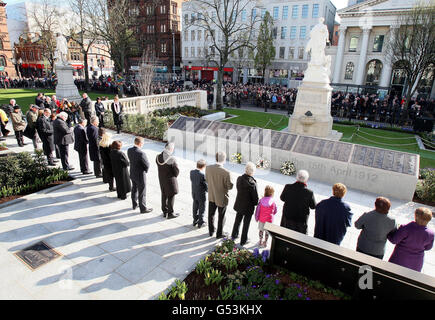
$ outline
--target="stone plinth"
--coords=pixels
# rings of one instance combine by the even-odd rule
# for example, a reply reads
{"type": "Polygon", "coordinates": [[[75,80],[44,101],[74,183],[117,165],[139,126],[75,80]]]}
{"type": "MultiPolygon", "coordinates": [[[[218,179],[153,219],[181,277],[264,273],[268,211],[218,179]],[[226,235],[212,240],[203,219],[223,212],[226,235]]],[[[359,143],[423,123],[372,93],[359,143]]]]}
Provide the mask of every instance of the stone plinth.
{"type": "Polygon", "coordinates": [[[81,97],[75,84],[74,85],[73,72],[74,68],[70,65],[55,64],[55,66],[57,77],[56,96],[60,101],[64,98],[71,102],[74,101],[80,103],[81,97]]]}
{"type": "Polygon", "coordinates": [[[316,137],[327,138],[335,140],[339,140],[342,136],[332,132],[333,119],[331,115],[331,96],[332,88],[328,84],[304,81],[302,85],[298,89],[298,93],[293,114],[292,115],[289,120],[289,132],[300,135],[312,136],[316,137]]]}

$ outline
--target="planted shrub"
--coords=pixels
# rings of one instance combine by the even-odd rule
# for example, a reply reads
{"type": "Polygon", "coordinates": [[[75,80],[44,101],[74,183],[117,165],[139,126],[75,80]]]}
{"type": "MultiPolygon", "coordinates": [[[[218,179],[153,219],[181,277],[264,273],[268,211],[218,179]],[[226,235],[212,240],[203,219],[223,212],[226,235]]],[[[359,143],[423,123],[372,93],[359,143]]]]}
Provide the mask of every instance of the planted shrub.
{"type": "Polygon", "coordinates": [[[0,190],[0,197],[6,197],[25,194],[39,190],[54,182],[68,179],[68,172],[58,168],[50,168],[46,166],[45,158],[42,151],[38,150],[33,158],[30,153],[24,152],[14,155],[10,155],[0,158],[0,185],[2,186],[0,190]]]}
{"type": "Polygon", "coordinates": [[[421,175],[422,180],[418,181],[416,189],[416,193],[418,197],[419,198],[424,201],[431,202],[435,202],[435,170],[422,170],[421,175]]]}

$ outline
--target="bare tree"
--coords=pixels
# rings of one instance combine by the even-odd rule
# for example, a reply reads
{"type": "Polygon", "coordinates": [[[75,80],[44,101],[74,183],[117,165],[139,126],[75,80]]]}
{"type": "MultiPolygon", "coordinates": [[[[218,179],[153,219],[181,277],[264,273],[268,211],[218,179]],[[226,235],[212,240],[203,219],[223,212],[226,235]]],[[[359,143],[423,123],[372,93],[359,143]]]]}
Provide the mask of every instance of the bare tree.
{"type": "Polygon", "coordinates": [[[136,83],[139,93],[144,96],[151,95],[152,93],[152,82],[157,63],[155,52],[150,49],[145,51],[141,58],[139,66],[138,78],[136,83]]]}
{"type": "Polygon", "coordinates": [[[69,29],[68,36],[77,43],[83,56],[84,61],[85,83],[85,91],[87,92],[89,84],[89,78],[88,57],[89,51],[97,39],[97,33],[92,22],[92,17],[90,14],[89,2],[85,0],[68,0],[73,13],[77,20],[75,21],[76,23],[72,24],[69,29]]]}
{"type": "Polygon", "coordinates": [[[111,57],[114,62],[117,71],[125,74],[126,70],[127,58],[138,50],[138,45],[136,39],[136,35],[140,33],[139,26],[139,7],[137,1],[125,0],[88,0],[89,15],[96,36],[104,40],[110,48],[111,57]]]}
{"type": "Polygon", "coordinates": [[[54,70],[56,46],[55,35],[60,29],[60,13],[54,2],[51,0],[41,0],[38,2],[32,3],[31,9],[29,13],[30,17],[29,26],[31,30],[35,30],[34,34],[39,34],[39,40],[42,50],[42,55],[50,64],[52,72],[54,70]]]}
{"type": "Polygon", "coordinates": [[[224,68],[229,61],[230,55],[242,48],[250,48],[254,47],[254,36],[255,26],[258,21],[257,17],[251,16],[251,10],[254,6],[252,1],[246,0],[193,0],[189,2],[190,7],[188,11],[194,13],[195,17],[186,24],[186,28],[193,27],[202,30],[208,37],[209,48],[207,58],[217,66],[218,70],[216,105],[217,109],[223,109],[222,98],[222,87],[224,68]]]}
{"type": "Polygon", "coordinates": [[[397,68],[402,69],[406,76],[406,106],[408,106],[409,102],[415,91],[428,76],[432,76],[435,69],[435,25],[434,21],[435,15],[435,2],[431,0],[430,4],[420,3],[410,11],[404,13],[397,19],[397,28],[391,28],[390,36],[390,40],[387,44],[386,50],[387,56],[391,63],[397,68]]]}

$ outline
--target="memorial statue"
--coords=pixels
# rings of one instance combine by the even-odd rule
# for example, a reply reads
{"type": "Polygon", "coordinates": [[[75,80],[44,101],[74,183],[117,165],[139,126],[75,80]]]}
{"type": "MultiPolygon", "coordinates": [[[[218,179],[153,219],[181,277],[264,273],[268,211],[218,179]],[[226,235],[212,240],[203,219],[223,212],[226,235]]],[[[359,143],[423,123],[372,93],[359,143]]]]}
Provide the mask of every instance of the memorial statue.
{"type": "Polygon", "coordinates": [[[327,26],[323,23],[325,18],[321,17],[318,24],[314,26],[310,33],[310,39],[307,44],[305,50],[307,52],[311,52],[310,65],[315,66],[321,66],[325,68],[328,75],[329,75],[330,71],[331,57],[325,55],[326,44],[329,38],[329,34],[327,26]]]}
{"type": "Polygon", "coordinates": [[[66,39],[62,34],[58,33],[57,32],[56,39],[56,45],[55,58],[57,62],[64,65],[68,64],[68,57],[67,59],[68,52],[68,48],[66,39]]]}

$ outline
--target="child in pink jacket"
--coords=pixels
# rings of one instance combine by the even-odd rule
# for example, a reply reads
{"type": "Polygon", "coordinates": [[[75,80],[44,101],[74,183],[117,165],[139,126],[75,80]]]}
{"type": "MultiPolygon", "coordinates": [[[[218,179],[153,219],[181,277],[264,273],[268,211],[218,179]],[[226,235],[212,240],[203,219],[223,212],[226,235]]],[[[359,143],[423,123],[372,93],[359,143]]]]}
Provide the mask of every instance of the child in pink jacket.
{"type": "Polygon", "coordinates": [[[260,201],[258,205],[257,205],[255,218],[259,223],[259,244],[258,242],[259,247],[266,248],[269,235],[267,231],[265,234],[265,238],[264,242],[262,241],[264,232],[264,226],[266,222],[273,223],[273,217],[277,212],[277,207],[273,198],[274,192],[273,187],[268,185],[265,189],[264,196],[260,201]]]}

